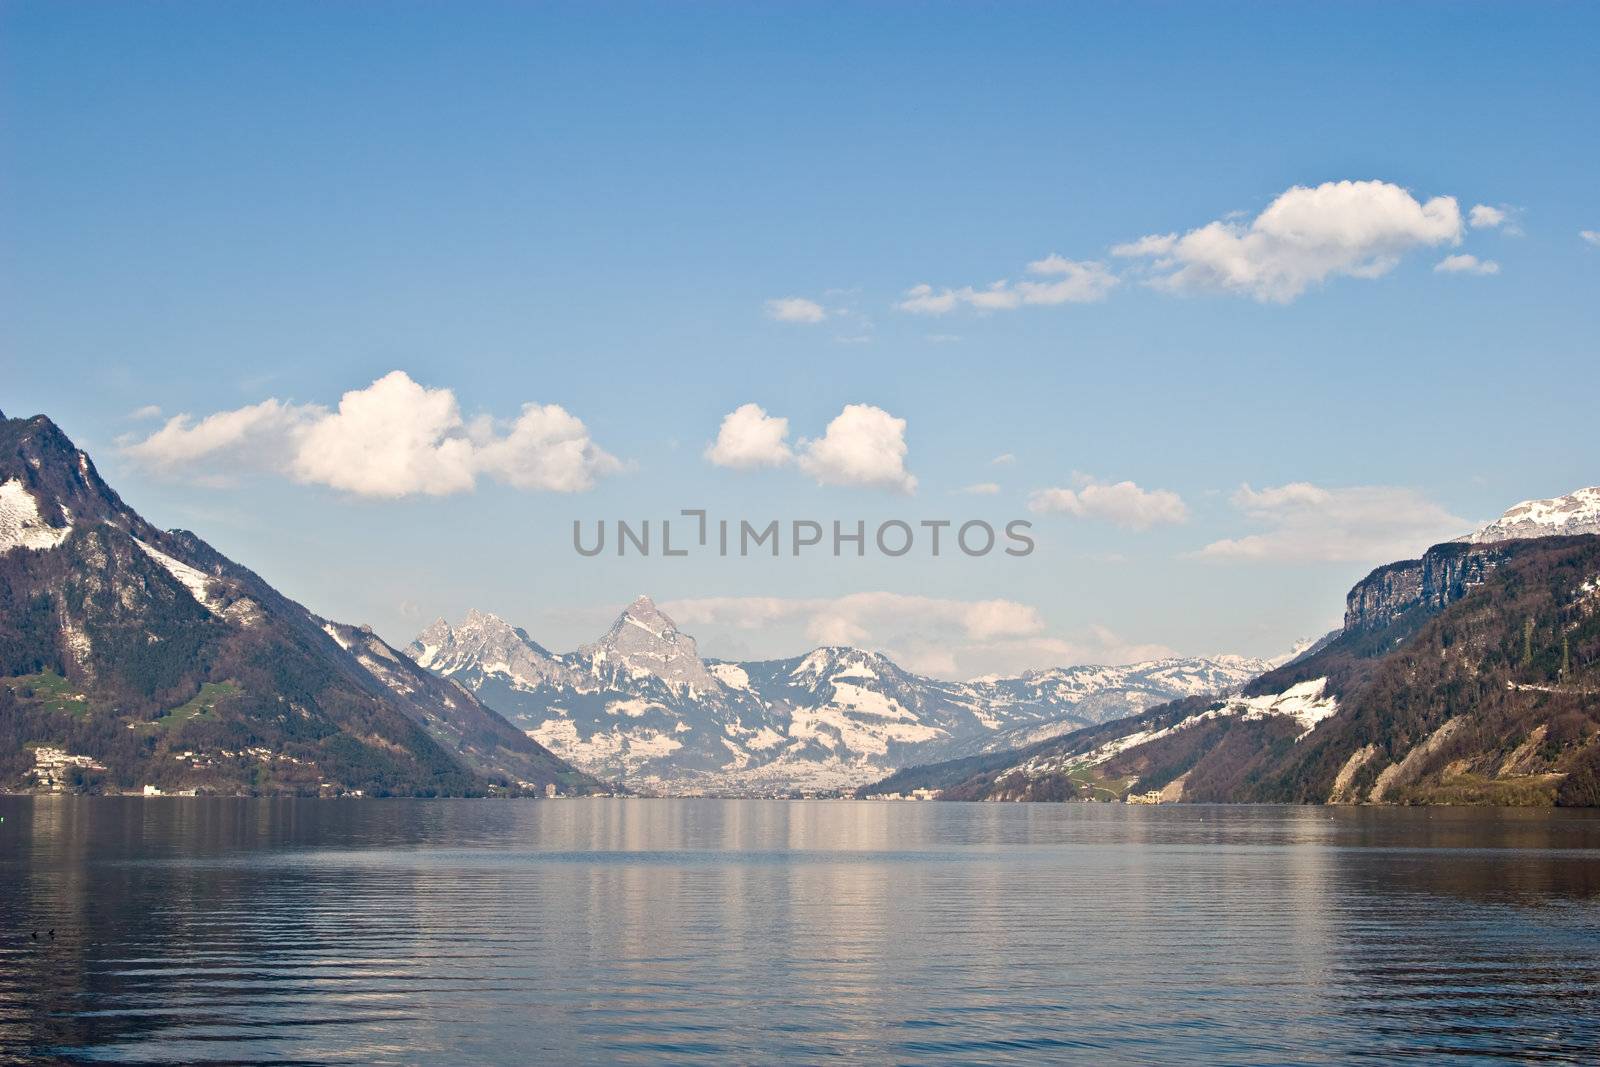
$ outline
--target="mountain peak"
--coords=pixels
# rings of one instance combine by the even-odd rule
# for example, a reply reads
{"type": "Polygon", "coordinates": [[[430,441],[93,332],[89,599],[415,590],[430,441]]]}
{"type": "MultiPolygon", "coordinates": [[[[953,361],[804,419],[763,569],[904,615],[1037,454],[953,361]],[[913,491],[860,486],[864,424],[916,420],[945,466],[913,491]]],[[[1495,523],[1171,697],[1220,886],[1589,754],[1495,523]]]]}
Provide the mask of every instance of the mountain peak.
{"type": "Polygon", "coordinates": [[[27,493],[43,524],[59,529],[73,525],[109,521],[125,529],[136,530],[141,538],[150,539],[157,532],[122,503],[121,498],[102,481],[92,462],[48,416],[38,415],[25,419],[0,419],[0,483],[15,483],[17,490],[27,493]]]}
{"type": "Polygon", "coordinates": [[[446,619],[440,616],[431,623],[418,635],[414,644],[423,649],[438,649],[449,645],[454,639],[454,632],[446,619]]]}
{"type": "Polygon", "coordinates": [[[1546,499],[1523,501],[1508,509],[1500,518],[1469,535],[1465,540],[1478,543],[1556,536],[1600,534],[1600,486],[1582,488],[1563,496],[1546,499]]]}
{"type": "Polygon", "coordinates": [[[487,612],[474,607],[469,609],[464,617],[461,625],[463,629],[513,629],[509,623],[499,616],[491,612],[487,612]]]}
{"type": "Polygon", "coordinates": [[[556,677],[563,677],[566,669],[544,648],[532,640],[525,632],[492,613],[473,608],[468,610],[459,626],[453,627],[442,617],[435,620],[408,645],[406,651],[419,665],[448,677],[464,671],[503,675],[518,685],[535,686],[556,677]]]}
{"type": "Polygon", "coordinates": [[[660,629],[675,629],[676,625],[672,619],[659,609],[651,597],[645,594],[641,594],[625,607],[619,617],[618,622],[631,619],[637,622],[646,623],[660,629]]]}
{"type": "Polygon", "coordinates": [[[605,636],[579,651],[591,657],[595,668],[604,668],[608,663],[620,666],[630,675],[651,675],[674,687],[689,686],[702,690],[714,690],[718,684],[699,657],[696,642],[692,637],[679,631],[674,621],[657,607],[648,595],[640,595],[623,610],[605,636]]]}

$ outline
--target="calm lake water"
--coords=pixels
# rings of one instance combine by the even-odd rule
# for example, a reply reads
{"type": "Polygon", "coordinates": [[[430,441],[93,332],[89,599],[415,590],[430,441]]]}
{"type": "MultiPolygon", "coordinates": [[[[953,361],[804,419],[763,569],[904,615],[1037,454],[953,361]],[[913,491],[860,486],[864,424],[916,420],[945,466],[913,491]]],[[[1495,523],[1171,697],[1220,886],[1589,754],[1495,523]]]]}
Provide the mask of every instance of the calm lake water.
{"type": "Polygon", "coordinates": [[[1425,1057],[1595,1062],[1600,1055],[1600,813],[757,801],[295,801],[0,798],[0,1060],[469,1063],[676,1062],[1288,1062],[1425,1057]]]}

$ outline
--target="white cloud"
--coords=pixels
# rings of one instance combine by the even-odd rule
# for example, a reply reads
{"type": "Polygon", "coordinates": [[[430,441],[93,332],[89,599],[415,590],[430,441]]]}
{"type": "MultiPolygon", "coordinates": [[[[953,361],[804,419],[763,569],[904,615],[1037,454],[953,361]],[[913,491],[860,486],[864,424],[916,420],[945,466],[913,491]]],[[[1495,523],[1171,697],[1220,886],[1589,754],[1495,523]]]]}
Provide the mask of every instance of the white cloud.
{"type": "Polygon", "coordinates": [[[748,630],[799,618],[819,643],[825,635],[847,632],[868,634],[888,625],[914,620],[919,624],[931,623],[967,638],[980,640],[1033,635],[1044,630],[1044,620],[1035,607],[1004,599],[969,601],[885,592],[865,592],[830,598],[716,597],[686,599],[664,604],[662,609],[683,627],[720,622],[748,630]]]}
{"type": "Polygon", "coordinates": [[[142,421],[157,418],[162,414],[162,409],[159,405],[150,404],[135,409],[126,416],[130,421],[142,421]]]}
{"type": "Polygon", "coordinates": [[[361,495],[397,497],[413,494],[446,495],[472,489],[476,478],[474,442],[459,432],[464,426],[454,394],[449,389],[428,389],[396,370],[363,389],[345,392],[336,411],[313,420],[301,430],[290,466],[294,478],[305,483],[326,485],[361,495]]]}
{"type": "Polygon", "coordinates": [[[1404,254],[1418,248],[1459,243],[1463,228],[1460,209],[1454,197],[1440,196],[1421,203],[1402,187],[1382,181],[1339,181],[1312,187],[1295,186],[1283,192],[1252,221],[1221,219],[1181,235],[1152,235],[1115,248],[1116,254],[1152,259],[1154,287],[1177,293],[1228,292],[1248,295],[1262,301],[1287,302],[1335,275],[1372,279],[1390,272],[1404,254]]]}
{"type": "Polygon", "coordinates": [[[1167,490],[1145,490],[1130,480],[1113,484],[1090,483],[1078,489],[1052,488],[1038,490],[1029,495],[1028,509],[1035,512],[1059,512],[1087,518],[1101,519],[1132,530],[1144,530],[1159,524],[1180,524],[1188,520],[1189,510],[1178,494],[1167,490]]]}
{"type": "Polygon", "coordinates": [[[792,296],[767,300],[765,306],[768,317],[776,321],[789,323],[814,324],[824,321],[827,315],[826,309],[818,302],[805,298],[792,296]]]}
{"type": "Polygon", "coordinates": [[[1508,218],[1508,212],[1504,209],[1482,204],[1472,206],[1468,214],[1468,221],[1470,226],[1475,229],[1494,228],[1501,226],[1508,218]]]}
{"type": "Polygon", "coordinates": [[[958,492],[974,495],[996,495],[1002,490],[998,483],[990,482],[983,482],[969,485],[962,488],[958,492]]]}
{"type": "Polygon", "coordinates": [[[1015,455],[1011,453],[1002,453],[993,458],[990,463],[997,466],[1014,464],[1017,461],[1015,455]]]}
{"type": "Polygon", "coordinates": [[[822,438],[803,441],[799,464],[802,470],[821,484],[885,488],[909,494],[915,491],[918,480],[905,469],[905,458],[908,450],[905,439],[906,421],[872,405],[849,404],[830,422],[822,438]]]}
{"type": "Polygon", "coordinates": [[[766,466],[779,466],[792,461],[793,454],[787,442],[788,422],[786,418],[771,416],[756,403],[746,403],[724,417],[715,442],[706,449],[704,455],[714,465],[738,469],[748,469],[766,466]]]}
{"type": "Polygon", "coordinates": [[[621,470],[621,463],[593,443],[583,423],[558,406],[529,404],[502,430],[487,416],[466,425],[452,390],[422,386],[397,369],[362,389],[346,392],[335,411],[316,404],[292,404],[275,399],[195,420],[188,414],[177,415],[148,437],[124,447],[127,454],[148,468],[171,474],[192,474],[209,484],[248,471],[264,471],[365,496],[446,495],[471,490],[482,474],[519,488],[571,492],[591,488],[596,477],[621,470]]]}
{"type": "Polygon", "coordinates": [[[1600,246],[1600,231],[1584,229],[1579,231],[1580,238],[1586,242],[1592,245],[1600,246]]]}
{"type": "Polygon", "coordinates": [[[913,287],[907,291],[903,300],[896,305],[898,309],[909,312],[922,314],[941,315],[953,310],[958,306],[961,298],[953,291],[948,289],[936,293],[931,285],[924,283],[913,287]]]}
{"type": "Polygon", "coordinates": [[[661,606],[680,626],[695,631],[702,649],[741,645],[752,634],[759,635],[764,647],[747,655],[793,655],[797,642],[852,645],[883,653],[907,670],[955,679],[985,674],[1017,674],[1029,669],[1090,663],[1125,663],[1173,655],[1166,646],[1127,642],[1103,627],[1093,626],[1072,638],[1049,635],[1043,615],[1033,605],[1002,599],[974,601],[884,592],[865,592],[836,597],[798,598],[762,597],[718,597],[687,599],[665,603],[661,606]]]}
{"type": "Polygon", "coordinates": [[[1014,282],[1001,280],[981,289],[968,286],[957,289],[936,290],[929,284],[920,284],[910,289],[896,306],[900,310],[918,314],[944,315],[964,305],[980,311],[1012,310],[1025,306],[1053,306],[1069,303],[1088,303],[1103,300],[1119,280],[1103,263],[1092,261],[1074,261],[1053,253],[1027,265],[1027,272],[1036,278],[1014,282]]]}
{"type": "Polygon", "coordinates": [[[1148,235],[1131,242],[1114,245],[1111,249],[1112,255],[1127,258],[1170,256],[1180,237],[1175,232],[1162,235],[1148,235]]]}
{"type": "Polygon", "coordinates": [[[1330,489],[1302,481],[1257,491],[1245,484],[1231,496],[1232,503],[1249,521],[1266,528],[1260,532],[1212,542],[1197,552],[1198,557],[1219,560],[1326,561],[1374,564],[1416,557],[1419,553],[1470,528],[1471,522],[1453,515],[1415,490],[1395,487],[1363,486],[1330,489]]]}
{"type": "Polygon", "coordinates": [[[1447,256],[1435,265],[1433,269],[1437,273],[1463,273],[1481,275],[1494,275],[1499,273],[1499,264],[1492,260],[1480,260],[1472,254],[1461,253],[1447,256]]]}
{"type": "Polygon", "coordinates": [[[583,422],[558,405],[541,405],[530,403],[523,406],[521,414],[510,423],[504,436],[495,433],[495,423],[479,420],[475,428],[477,469],[517,489],[580,493],[593,487],[596,477],[616,473],[624,469],[622,462],[594,445],[583,422]]]}
{"type": "Polygon", "coordinates": [[[295,438],[306,426],[327,411],[314,405],[296,405],[270,399],[259,403],[206,416],[197,421],[189,414],[178,414],[141,441],[125,446],[126,453],[149,469],[172,472],[206,463],[215,463],[233,473],[251,469],[279,469],[294,450],[295,438]]]}

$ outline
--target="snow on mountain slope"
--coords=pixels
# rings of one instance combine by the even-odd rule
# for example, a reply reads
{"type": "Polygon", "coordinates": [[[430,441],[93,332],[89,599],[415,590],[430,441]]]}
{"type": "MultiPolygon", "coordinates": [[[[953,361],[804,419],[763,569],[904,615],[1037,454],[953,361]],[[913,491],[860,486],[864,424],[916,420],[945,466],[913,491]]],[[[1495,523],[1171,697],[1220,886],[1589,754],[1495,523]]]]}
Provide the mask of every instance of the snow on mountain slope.
{"type": "Polygon", "coordinates": [[[525,633],[493,615],[475,610],[470,610],[459,627],[453,628],[442,618],[434,621],[406,650],[420,666],[448,676],[475,670],[504,677],[513,685],[529,690],[552,681],[577,683],[569,669],[525,633]]]}
{"type": "Polygon", "coordinates": [[[1563,496],[1550,499],[1524,501],[1508,509],[1500,518],[1469,535],[1466,540],[1476,543],[1555,536],[1600,534],[1600,487],[1587,487],[1563,496]]]}
{"type": "Polygon", "coordinates": [[[47,550],[58,546],[73,532],[70,523],[60,527],[51,526],[42,518],[36,500],[17,477],[0,483],[0,554],[17,548],[47,550]]]}
{"type": "Polygon", "coordinates": [[[1234,718],[1247,722],[1276,718],[1292,720],[1301,738],[1338,711],[1338,700],[1327,691],[1327,678],[1317,678],[1298,683],[1281,692],[1252,697],[1234,696],[1163,726],[1136,720],[1129,722],[1125,732],[1097,742],[1092,747],[1051,751],[1031,756],[993,775],[994,788],[1002,792],[1015,789],[1023,783],[1100,767],[1125,754],[1218,720],[1234,718]]]}
{"type": "Polygon", "coordinates": [[[215,615],[220,613],[216,607],[209,602],[207,588],[208,576],[200,570],[185,563],[135,537],[133,542],[148,556],[157,562],[192,595],[197,602],[215,615]]]}

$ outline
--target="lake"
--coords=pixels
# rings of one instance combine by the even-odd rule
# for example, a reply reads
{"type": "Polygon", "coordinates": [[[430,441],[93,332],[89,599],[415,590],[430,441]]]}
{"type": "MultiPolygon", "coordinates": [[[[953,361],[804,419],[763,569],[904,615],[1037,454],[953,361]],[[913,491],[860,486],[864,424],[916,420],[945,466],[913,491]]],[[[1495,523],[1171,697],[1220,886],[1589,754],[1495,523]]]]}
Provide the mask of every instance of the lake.
{"type": "Polygon", "coordinates": [[[1594,1062],[1600,1045],[1600,812],[674,800],[441,801],[2,797],[0,809],[0,1060],[430,1063],[719,1062],[1321,1062],[1409,1057],[1594,1062]]]}

